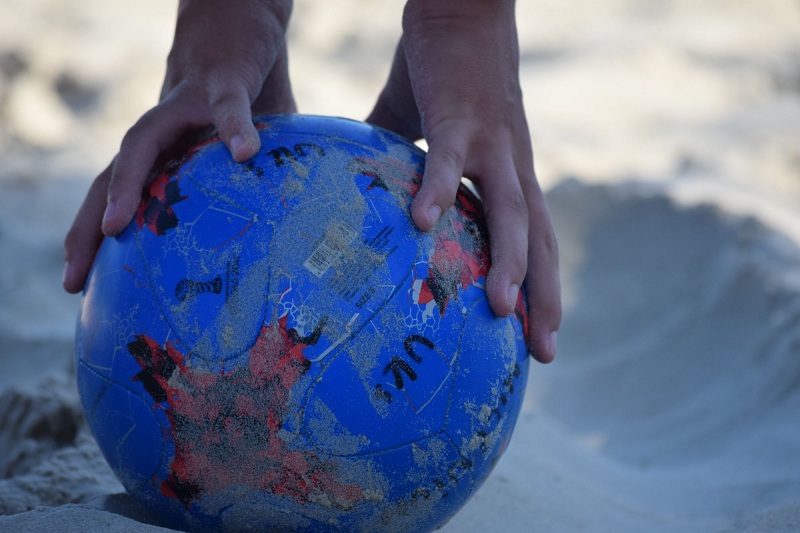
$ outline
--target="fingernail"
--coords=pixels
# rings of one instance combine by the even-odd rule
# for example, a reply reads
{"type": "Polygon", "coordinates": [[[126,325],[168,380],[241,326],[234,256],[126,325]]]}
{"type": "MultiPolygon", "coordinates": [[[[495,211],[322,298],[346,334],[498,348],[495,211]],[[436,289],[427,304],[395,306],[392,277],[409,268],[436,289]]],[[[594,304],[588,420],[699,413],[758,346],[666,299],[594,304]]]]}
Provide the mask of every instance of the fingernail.
{"type": "Polygon", "coordinates": [[[548,337],[547,342],[547,347],[549,354],[553,357],[555,357],[557,350],[557,331],[552,331],[548,337]]]}
{"type": "Polygon", "coordinates": [[[105,231],[106,226],[108,225],[109,219],[113,218],[117,211],[117,204],[113,201],[108,203],[104,213],[102,223],[102,227],[105,231]]]}
{"type": "Polygon", "coordinates": [[[515,284],[511,284],[508,289],[507,296],[507,305],[511,312],[516,308],[520,287],[515,284]]]}
{"type": "Polygon", "coordinates": [[[240,152],[244,144],[244,138],[240,135],[234,135],[230,141],[230,148],[234,159],[237,159],[240,152]]]}
{"type": "Polygon", "coordinates": [[[427,213],[430,223],[431,227],[435,225],[438,221],[441,216],[441,209],[438,205],[433,205],[427,209],[427,213]]]}
{"type": "Polygon", "coordinates": [[[68,285],[68,281],[71,280],[74,275],[74,267],[71,263],[67,262],[64,268],[62,280],[62,285],[66,287],[68,285]]]}

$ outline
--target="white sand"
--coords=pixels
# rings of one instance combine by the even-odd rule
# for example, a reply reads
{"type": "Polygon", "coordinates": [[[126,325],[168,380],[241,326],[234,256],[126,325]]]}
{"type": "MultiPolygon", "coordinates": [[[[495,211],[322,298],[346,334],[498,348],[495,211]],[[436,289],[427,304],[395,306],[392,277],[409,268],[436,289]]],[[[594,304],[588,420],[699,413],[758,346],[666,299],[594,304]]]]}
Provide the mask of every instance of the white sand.
{"type": "MultiPolygon", "coordinates": [[[[485,486],[443,531],[776,532],[800,530],[800,35],[800,2],[789,0],[607,0],[519,0],[523,84],[541,180],[548,190],[562,251],[565,316],[556,363],[535,368],[513,444],[485,486]]],[[[172,32],[174,2],[151,0],[104,2],[53,0],[4,0],[0,28],[0,512],[0,532],[158,531],[127,517],[137,515],[104,462],[82,422],[71,372],[73,324],[79,299],[60,292],[61,240],[93,176],[111,158],[126,128],[155,101],[172,32]]],[[[290,53],[295,86],[301,111],[363,118],[381,86],[398,32],[402,2],[297,0],[290,53]]]]}

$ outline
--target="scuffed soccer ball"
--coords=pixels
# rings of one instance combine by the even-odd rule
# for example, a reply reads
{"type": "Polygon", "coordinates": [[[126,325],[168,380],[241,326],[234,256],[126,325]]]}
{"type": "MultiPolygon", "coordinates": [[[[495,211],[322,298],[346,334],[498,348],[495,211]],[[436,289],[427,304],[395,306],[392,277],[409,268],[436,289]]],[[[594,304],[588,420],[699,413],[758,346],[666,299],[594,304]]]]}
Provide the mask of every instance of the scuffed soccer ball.
{"type": "Polygon", "coordinates": [[[483,286],[489,265],[487,235],[478,200],[462,185],[455,205],[428,234],[417,231],[410,218],[410,203],[420,184],[426,153],[397,135],[359,122],[333,118],[287,115],[256,120],[263,149],[247,163],[235,163],[218,137],[209,133],[180,159],[167,165],[148,187],[132,224],[117,238],[105,238],[86,285],[77,330],[77,380],[85,414],[105,458],[130,494],[173,527],[202,531],[294,531],[401,532],[428,531],[446,522],[477,490],[507,446],[520,409],[529,368],[524,342],[525,306],[521,295],[515,315],[500,319],[491,312],[483,286]]]}

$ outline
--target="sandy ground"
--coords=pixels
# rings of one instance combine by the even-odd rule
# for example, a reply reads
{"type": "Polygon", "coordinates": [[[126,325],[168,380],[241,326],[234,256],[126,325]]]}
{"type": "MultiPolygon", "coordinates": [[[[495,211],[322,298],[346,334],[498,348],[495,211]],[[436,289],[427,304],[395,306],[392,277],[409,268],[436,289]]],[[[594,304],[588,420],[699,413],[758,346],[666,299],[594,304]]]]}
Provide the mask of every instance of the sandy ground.
{"type": "MultiPolygon", "coordinates": [[[[522,53],[522,79],[540,179],[547,191],[561,246],[565,312],[557,362],[534,370],[513,444],[483,489],[442,531],[741,532],[800,530],[800,79],[800,4],[795,0],[607,0],[520,0],[518,7],[522,53]]],[[[0,503],[0,531],[158,531],[125,516],[136,516],[98,451],[81,418],[71,370],[73,330],[79,299],[61,292],[62,239],[92,178],[112,157],[126,128],[156,100],[174,22],[175,1],[4,0],[0,20],[0,503]]],[[[398,33],[402,2],[297,0],[289,49],[296,93],[302,112],[364,118],[382,85],[398,33]]]]}

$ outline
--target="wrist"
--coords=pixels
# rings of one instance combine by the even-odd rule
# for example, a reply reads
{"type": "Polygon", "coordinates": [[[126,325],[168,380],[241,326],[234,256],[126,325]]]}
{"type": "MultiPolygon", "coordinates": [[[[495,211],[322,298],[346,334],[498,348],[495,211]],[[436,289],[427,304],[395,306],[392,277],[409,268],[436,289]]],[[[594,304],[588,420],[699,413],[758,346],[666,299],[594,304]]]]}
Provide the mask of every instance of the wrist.
{"type": "Polygon", "coordinates": [[[513,25],[515,18],[515,0],[408,0],[404,8],[402,21],[404,33],[412,33],[432,27],[462,29],[466,27],[480,28],[492,25],[492,21],[502,21],[507,24],[509,20],[513,25]]]}
{"type": "Polygon", "coordinates": [[[271,13],[283,28],[285,31],[288,26],[293,7],[293,0],[180,0],[178,8],[179,19],[184,12],[188,9],[201,9],[210,12],[225,10],[229,11],[234,10],[242,12],[253,10],[262,12],[265,10],[271,13]]]}

